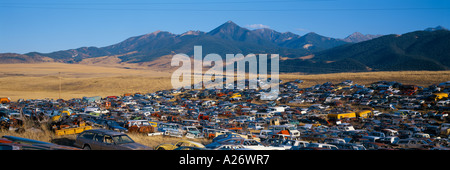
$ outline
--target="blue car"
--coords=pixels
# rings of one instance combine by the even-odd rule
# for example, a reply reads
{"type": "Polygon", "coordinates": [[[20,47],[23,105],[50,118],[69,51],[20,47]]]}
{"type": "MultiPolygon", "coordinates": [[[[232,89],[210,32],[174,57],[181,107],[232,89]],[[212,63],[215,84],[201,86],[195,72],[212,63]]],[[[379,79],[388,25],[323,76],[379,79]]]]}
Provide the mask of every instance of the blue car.
{"type": "Polygon", "coordinates": [[[118,132],[124,133],[128,132],[128,129],[121,126],[115,121],[111,120],[107,120],[101,119],[102,120],[98,120],[97,119],[96,124],[104,129],[112,130],[118,132]]]}

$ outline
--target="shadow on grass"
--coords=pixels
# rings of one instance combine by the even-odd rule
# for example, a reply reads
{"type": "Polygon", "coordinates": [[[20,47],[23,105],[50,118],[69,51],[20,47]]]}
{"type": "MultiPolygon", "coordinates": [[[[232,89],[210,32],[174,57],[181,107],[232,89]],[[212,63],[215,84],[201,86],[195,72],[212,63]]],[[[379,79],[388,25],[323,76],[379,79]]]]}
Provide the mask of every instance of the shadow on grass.
{"type": "Polygon", "coordinates": [[[60,145],[69,146],[74,147],[75,140],[74,139],[64,138],[56,138],[58,139],[53,139],[49,142],[54,143],[60,145]]]}

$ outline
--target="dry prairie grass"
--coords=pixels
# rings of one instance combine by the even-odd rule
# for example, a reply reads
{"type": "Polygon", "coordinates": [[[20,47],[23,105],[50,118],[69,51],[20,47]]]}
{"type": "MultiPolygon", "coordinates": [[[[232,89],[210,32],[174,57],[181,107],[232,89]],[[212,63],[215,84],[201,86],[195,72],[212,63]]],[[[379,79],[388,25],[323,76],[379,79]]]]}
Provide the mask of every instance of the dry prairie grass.
{"type": "MultiPolygon", "coordinates": [[[[21,133],[16,133],[15,131],[1,130],[0,131],[0,137],[3,136],[15,136],[25,138],[42,141],[47,142],[51,142],[55,140],[53,139],[61,138],[57,136],[49,129],[43,124],[42,124],[40,128],[25,128],[27,129],[25,132],[21,133]]],[[[75,139],[75,136],[67,135],[68,138],[72,138],[75,139]]],[[[25,126],[23,127],[26,127],[26,123],[25,126]]]]}
{"type": "Polygon", "coordinates": [[[20,98],[27,99],[35,99],[50,98],[57,99],[59,95],[59,74],[61,71],[61,99],[79,98],[85,96],[96,96],[121,95],[125,93],[140,92],[153,92],[157,90],[167,89],[170,84],[170,73],[136,68],[129,69],[112,66],[112,67],[75,64],[51,63],[40,63],[38,64],[0,64],[0,92],[0,96],[10,97],[14,101],[20,98]]]}
{"type": "MultiPolygon", "coordinates": [[[[102,64],[101,66],[93,65],[54,63],[38,63],[36,64],[0,64],[0,97],[9,97],[14,101],[21,98],[26,99],[37,99],[48,98],[57,99],[59,96],[59,72],[61,72],[62,92],[60,97],[64,99],[79,98],[86,96],[97,96],[122,95],[125,93],[134,93],[139,92],[143,93],[172,88],[170,79],[171,75],[171,71],[156,71],[142,65],[106,64],[102,64]]],[[[450,80],[450,71],[399,71],[395,72],[373,72],[351,73],[315,74],[308,75],[299,73],[280,74],[280,79],[287,81],[298,79],[306,81],[299,86],[302,88],[309,87],[316,84],[321,84],[327,82],[339,83],[345,80],[352,80],[358,84],[367,84],[381,80],[396,81],[406,84],[413,84],[426,86],[450,80]]]]}
{"type": "MultiPolygon", "coordinates": [[[[61,98],[65,99],[78,98],[85,96],[98,96],[121,95],[125,93],[141,92],[145,93],[148,92],[153,92],[157,90],[167,89],[171,79],[151,77],[138,77],[130,76],[126,77],[120,76],[118,77],[88,78],[63,78],[62,83],[62,89],[61,98]]],[[[0,95],[9,97],[14,101],[20,98],[29,99],[35,99],[50,98],[57,99],[59,95],[59,82],[58,78],[45,76],[46,77],[18,77],[0,78],[0,83],[4,84],[4,86],[0,87],[0,95]]]]}
{"type": "Polygon", "coordinates": [[[351,80],[358,84],[369,84],[375,82],[384,80],[389,81],[396,81],[405,84],[413,84],[427,87],[427,86],[443,82],[450,80],[450,71],[388,71],[383,72],[371,72],[349,73],[343,73],[321,74],[313,74],[305,75],[307,74],[298,73],[280,74],[280,79],[287,81],[289,81],[297,79],[304,80],[304,83],[299,86],[302,88],[309,87],[316,84],[321,84],[326,82],[339,83],[345,80],[351,80]]]}

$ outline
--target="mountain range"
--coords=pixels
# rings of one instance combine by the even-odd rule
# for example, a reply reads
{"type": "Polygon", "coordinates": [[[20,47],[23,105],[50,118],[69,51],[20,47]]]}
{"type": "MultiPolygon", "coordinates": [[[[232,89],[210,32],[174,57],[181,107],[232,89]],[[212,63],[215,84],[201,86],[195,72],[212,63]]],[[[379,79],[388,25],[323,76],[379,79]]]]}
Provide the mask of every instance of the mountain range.
{"type": "Polygon", "coordinates": [[[265,53],[270,54],[279,54],[281,58],[280,63],[280,72],[287,72],[323,73],[336,72],[375,71],[404,70],[448,70],[450,66],[450,31],[440,26],[419,31],[398,35],[366,35],[356,32],[343,39],[327,37],[311,32],[302,36],[289,32],[282,33],[267,28],[252,30],[241,27],[233,22],[229,21],[208,32],[196,31],[188,31],[182,34],[175,34],[164,31],[156,31],[148,34],[132,37],[116,44],[104,47],[84,47],[47,53],[32,52],[24,54],[4,53],[0,55],[0,63],[54,62],[79,63],[87,59],[109,56],[119,57],[121,63],[142,63],[156,61],[164,56],[182,53],[192,56],[195,45],[202,45],[203,54],[216,53],[223,57],[227,54],[236,54],[241,53],[245,55],[250,53],[257,54],[265,53]]]}
{"type": "Polygon", "coordinates": [[[343,40],[347,42],[357,43],[369,40],[380,37],[380,36],[384,36],[382,35],[378,35],[380,34],[376,35],[368,34],[365,35],[359,32],[356,32],[348,36],[344,39],[343,40]]]}
{"type": "Polygon", "coordinates": [[[343,72],[374,71],[389,71],[412,70],[448,70],[450,67],[450,31],[446,30],[437,30],[435,31],[417,31],[399,35],[394,34],[382,36],[371,40],[353,44],[348,44],[322,51],[315,53],[313,58],[306,60],[291,60],[280,63],[283,67],[285,72],[290,72],[296,70],[302,70],[306,72],[316,73],[343,72]]]}

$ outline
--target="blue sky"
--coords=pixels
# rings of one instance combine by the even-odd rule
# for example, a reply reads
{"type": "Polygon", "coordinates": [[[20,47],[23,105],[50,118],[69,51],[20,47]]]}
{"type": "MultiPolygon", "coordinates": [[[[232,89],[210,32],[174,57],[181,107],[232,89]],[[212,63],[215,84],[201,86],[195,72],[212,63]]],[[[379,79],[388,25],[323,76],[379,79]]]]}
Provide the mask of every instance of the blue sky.
{"type": "Polygon", "coordinates": [[[321,35],[337,38],[343,38],[356,31],[366,34],[399,34],[441,25],[450,29],[450,0],[277,0],[218,0],[214,1],[198,0],[160,0],[154,1],[132,0],[110,0],[106,1],[94,0],[47,0],[43,1],[27,0],[0,0],[0,53],[11,52],[17,53],[38,52],[50,52],[77,48],[87,46],[103,47],[117,43],[130,37],[149,33],[159,30],[180,34],[189,30],[198,30],[207,32],[230,20],[243,27],[253,28],[267,27],[280,32],[291,32],[301,35],[311,32],[315,32],[321,35]]]}

